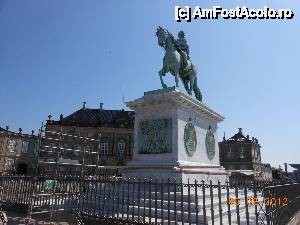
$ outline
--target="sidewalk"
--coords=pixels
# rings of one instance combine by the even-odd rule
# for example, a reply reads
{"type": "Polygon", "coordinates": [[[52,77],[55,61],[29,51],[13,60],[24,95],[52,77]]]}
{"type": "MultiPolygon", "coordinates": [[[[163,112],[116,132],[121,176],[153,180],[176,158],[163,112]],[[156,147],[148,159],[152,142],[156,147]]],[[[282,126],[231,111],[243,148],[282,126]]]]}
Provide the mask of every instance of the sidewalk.
{"type": "MultiPolygon", "coordinates": [[[[68,217],[68,215],[55,215],[55,216],[51,221],[50,218],[46,214],[40,215],[35,215],[34,218],[28,219],[25,217],[27,216],[22,213],[14,212],[10,211],[6,211],[6,214],[8,218],[8,222],[7,225],[71,225],[70,220],[70,215],[69,218],[67,218],[65,217],[68,217]],[[54,221],[56,222],[51,222],[54,221]]],[[[1,221],[0,224],[1,225],[2,225],[1,221]]]]}
{"type": "Polygon", "coordinates": [[[300,212],[299,210],[287,225],[300,225],[300,212]]]}

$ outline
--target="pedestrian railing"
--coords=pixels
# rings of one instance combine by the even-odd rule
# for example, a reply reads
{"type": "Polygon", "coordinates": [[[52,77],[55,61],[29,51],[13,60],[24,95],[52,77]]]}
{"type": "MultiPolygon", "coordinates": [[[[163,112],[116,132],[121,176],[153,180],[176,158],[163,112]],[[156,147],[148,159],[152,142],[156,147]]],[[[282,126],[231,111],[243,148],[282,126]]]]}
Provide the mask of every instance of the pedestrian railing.
{"type": "Polygon", "coordinates": [[[94,176],[85,177],[73,176],[43,176],[27,177],[8,176],[0,178],[0,202],[4,205],[18,206],[27,208],[29,216],[39,213],[48,213],[52,214],[57,211],[65,211],[72,212],[75,216],[93,220],[99,220],[119,221],[140,224],[231,224],[247,225],[258,224],[265,224],[284,225],[295,211],[300,209],[299,201],[300,191],[299,184],[292,183],[274,186],[264,185],[232,186],[228,184],[197,182],[199,181],[189,181],[185,183],[168,180],[146,179],[125,179],[114,177],[106,178],[94,176]]]}

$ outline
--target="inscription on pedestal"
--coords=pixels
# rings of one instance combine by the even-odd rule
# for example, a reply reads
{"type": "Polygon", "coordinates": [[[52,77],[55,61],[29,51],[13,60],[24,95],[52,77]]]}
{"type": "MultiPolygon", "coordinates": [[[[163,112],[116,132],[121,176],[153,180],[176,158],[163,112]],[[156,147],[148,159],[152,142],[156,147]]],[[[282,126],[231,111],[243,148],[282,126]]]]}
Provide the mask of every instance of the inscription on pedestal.
{"type": "Polygon", "coordinates": [[[162,119],[142,121],[139,123],[138,144],[139,142],[138,147],[139,153],[144,154],[152,154],[167,153],[171,153],[172,151],[172,119],[167,118],[169,119],[162,119]]]}

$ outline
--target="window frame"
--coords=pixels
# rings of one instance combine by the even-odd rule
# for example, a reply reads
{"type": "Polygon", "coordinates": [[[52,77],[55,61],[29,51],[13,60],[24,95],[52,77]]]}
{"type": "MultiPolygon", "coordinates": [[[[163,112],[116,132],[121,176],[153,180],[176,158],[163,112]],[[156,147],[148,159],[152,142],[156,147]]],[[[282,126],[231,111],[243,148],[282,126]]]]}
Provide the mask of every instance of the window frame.
{"type": "Polygon", "coordinates": [[[29,146],[29,141],[25,140],[23,140],[22,143],[21,152],[26,154],[27,152],[28,154],[29,146]],[[26,152],[24,149],[24,143],[28,143],[27,144],[26,152]]]}
{"type": "Polygon", "coordinates": [[[100,151],[100,155],[103,157],[107,157],[108,155],[109,148],[109,144],[107,140],[103,140],[102,142],[101,140],[100,151]]]}
{"type": "Polygon", "coordinates": [[[117,144],[117,158],[124,158],[125,156],[126,146],[126,142],[123,140],[119,140],[117,144]],[[122,146],[122,148],[119,147],[122,146]]]}
{"type": "Polygon", "coordinates": [[[242,159],[246,159],[247,157],[246,150],[244,146],[242,146],[240,150],[240,153],[239,158],[242,159]]]}
{"type": "Polygon", "coordinates": [[[9,140],[9,144],[8,148],[10,153],[15,153],[16,151],[17,143],[16,139],[11,139],[9,140]]]}
{"type": "Polygon", "coordinates": [[[13,168],[13,164],[15,163],[14,159],[6,159],[5,162],[4,166],[4,170],[8,171],[9,170],[13,168]]]}
{"type": "Polygon", "coordinates": [[[227,154],[227,159],[234,159],[234,152],[232,148],[233,147],[229,147],[227,154]]]}

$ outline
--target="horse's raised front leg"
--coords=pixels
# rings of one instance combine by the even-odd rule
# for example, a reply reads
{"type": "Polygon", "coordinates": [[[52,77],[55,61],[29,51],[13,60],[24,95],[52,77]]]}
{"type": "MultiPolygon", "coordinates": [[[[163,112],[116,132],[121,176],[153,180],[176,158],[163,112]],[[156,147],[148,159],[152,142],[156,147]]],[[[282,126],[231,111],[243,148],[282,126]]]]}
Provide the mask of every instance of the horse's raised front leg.
{"type": "Polygon", "coordinates": [[[162,77],[165,76],[166,72],[166,71],[163,67],[159,72],[159,73],[161,84],[163,88],[167,88],[167,86],[164,82],[162,77]]]}

